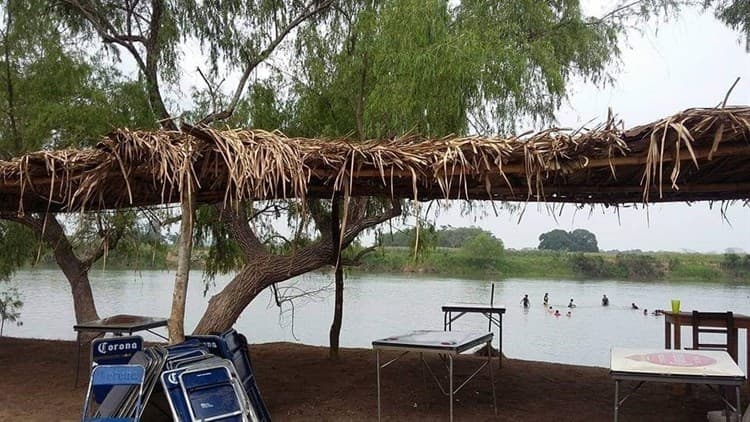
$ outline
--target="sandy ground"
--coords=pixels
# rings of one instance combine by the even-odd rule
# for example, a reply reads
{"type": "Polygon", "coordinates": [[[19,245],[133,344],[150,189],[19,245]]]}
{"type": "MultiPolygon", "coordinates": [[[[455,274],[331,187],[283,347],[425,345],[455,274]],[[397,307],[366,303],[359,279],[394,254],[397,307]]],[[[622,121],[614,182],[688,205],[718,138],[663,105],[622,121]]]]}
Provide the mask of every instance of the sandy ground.
{"type": "MultiPolygon", "coordinates": [[[[340,363],[328,361],[328,349],[287,343],[252,344],[250,350],[260,389],[275,421],[305,421],[309,420],[356,421],[377,419],[375,355],[368,349],[344,349],[340,363]]],[[[498,413],[494,415],[489,377],[485,372],[456,395],[454,410],[456,421],[609,421],[613,415],[614,384],[607,369],[505,359],[501,370],[495,372],[498,413]]],[[[74,342],[0,338],[0,421],[50,421],[79,420],[85,392],[84,384],[74,388],[74,342]]],[[[383,370],[383,420],[399,421],[448,420],[448,403],[431,378],[425,377],[417,355],[411,354],[383,370]]],[[[704,386],[687,388],[666,384],[646,384],[626,402],[620,414],[620,421],[705,421],[707,411],[722,408],[721,400],[704,386]]],[[[482,359],[470,356],[459,360],[456,366],[457,378],[469,375],[482,359]]],[[[745,388],[742,400],[747,404],[748,392],[745,388]]],[[[431,359],[436,368],[440,360],[431,359]]]]}

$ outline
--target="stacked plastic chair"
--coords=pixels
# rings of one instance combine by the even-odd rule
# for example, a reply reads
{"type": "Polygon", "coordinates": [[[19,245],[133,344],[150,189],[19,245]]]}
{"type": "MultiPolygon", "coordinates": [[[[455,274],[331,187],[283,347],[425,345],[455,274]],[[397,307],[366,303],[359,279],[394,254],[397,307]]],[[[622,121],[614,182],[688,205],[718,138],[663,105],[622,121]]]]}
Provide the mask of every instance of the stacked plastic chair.
{"type": "Polygon", "coordinates": [[[218,336],[213,343],[203,342],[196,338],[187,339],[185,343],[170,347],[165,370],[161,376],[161,384],[170,405],[174,421],[261,421],[259,414],[247,394],[235,366],[232,361],[221,356],[220,349],[226,349],[226,342],[218,336]]]}
{"type": "Polygon", "coordinates": [[[261,422],[270,422],[271,418],[260,393],[248,355],[246,352],[248,345],[246,338],[235,330],[231,329],[219,335],[195,336],[187,336],[185,340],[198,340],[204,345],[214,354],[230,360],[233,364],[252,405],[253,409],[261,422]]]}
{"type": "Polygon", "coordinates": [[[156,346],[134,353],[127,364],[94,364],[92,371],[84,405],[82,421],[139,421],[143,413],[145,405],[152,393],[162,371],[167,354],[166,348],[160,346],[156,346]],[[102,400],[97,400],[93,393],[97,389],[105,392],[102,400]],[[100,403],[94,412],[93,403],[100,403]]]}
{"type": "MultiPolygon", "coordinates": [[[[166,347],[154,346],[132,354],[127,364],[103,365],[95,362],[84,406],[83,421],[139,421],[146,411],[145,420],[172,420],[177,422],[210,421],[235,422],[270,422],[271,418],[261,398],[247,352],[247,340],[233,329],[219,335],[189,337],[182,343],[166,347]],[[107,371],[139,371],[132,368],[141,368],[142,378],[138,384],[108,384],[107,371]],[[94,413],[88,409],[91,402],[101,403],[94,413]],[[92,391],[103,392],[103,400],[97,400],[92,391]]],[[[138,377],[125,377],[128,381],[138,377]]]]}

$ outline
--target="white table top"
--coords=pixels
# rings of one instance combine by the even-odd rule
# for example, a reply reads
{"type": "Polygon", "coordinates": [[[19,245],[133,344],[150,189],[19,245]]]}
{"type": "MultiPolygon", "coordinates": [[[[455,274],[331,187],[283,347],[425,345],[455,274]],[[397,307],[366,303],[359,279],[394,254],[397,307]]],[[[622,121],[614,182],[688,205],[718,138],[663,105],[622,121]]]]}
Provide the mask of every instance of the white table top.
{"type": "Polygon", "coordinates": [[[431,330],[415,330],[407,333],[373,341],[373,349],[385,349],[409,351],[419,351],[457,354],[475,346],[492,340],[493,334],[489,332],[481,331],[453,331],[431,330]]]}
{"type": "Polygon", "coordinates": [[[639,375],[669,376],[706,377],[733,378],[740,378],[744,379],[745,375],[728,353],[724,351],[706,350],[632,349],[631,348],[611,348],[610,369],[612,373],[639,375]]]}

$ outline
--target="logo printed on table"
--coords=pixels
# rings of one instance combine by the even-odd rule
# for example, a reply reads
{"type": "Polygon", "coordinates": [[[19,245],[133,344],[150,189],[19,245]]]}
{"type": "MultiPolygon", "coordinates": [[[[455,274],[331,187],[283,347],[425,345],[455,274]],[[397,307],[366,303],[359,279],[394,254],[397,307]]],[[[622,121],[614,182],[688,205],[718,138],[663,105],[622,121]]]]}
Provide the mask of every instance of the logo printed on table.
{"type": "Polygon", "coordinates": [[[710,357],[704,355],[684,353],[682,352],[660,352],[656,353],[630,355],[625,358],[636,361],[643,361],[658,365],[678,367],[702,367],[712,365],[716,363],[716,360],[710,357]]]}

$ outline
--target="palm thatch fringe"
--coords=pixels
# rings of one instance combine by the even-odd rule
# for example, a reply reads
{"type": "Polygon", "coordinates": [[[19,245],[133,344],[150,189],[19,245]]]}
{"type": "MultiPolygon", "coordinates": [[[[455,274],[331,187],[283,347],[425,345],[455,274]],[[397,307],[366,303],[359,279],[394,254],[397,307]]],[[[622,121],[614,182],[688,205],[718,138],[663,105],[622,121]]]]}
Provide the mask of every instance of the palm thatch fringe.
{"type": "Polygon", "coordinates": [[[589,130],[550,129],[514,137],[450,136],[432,139],[413,134],[382,140],[369,140],[289,138],[277,131],[186,127],[181,131],[114,131],[93,148],[35,152],[0,163],[0,211],[85,210],[149,205],[177,202],[185,180],[193,181],[198,201],[236,203],[241,200],[322,197],[338,194],[373,195],[423,199],[444,198],[523,200],[616,204],[634,202],[750,199],[750,106],[718,108],[694,108],[643,126],[624,130],[610,118],[606,123],[589,130]]]}

